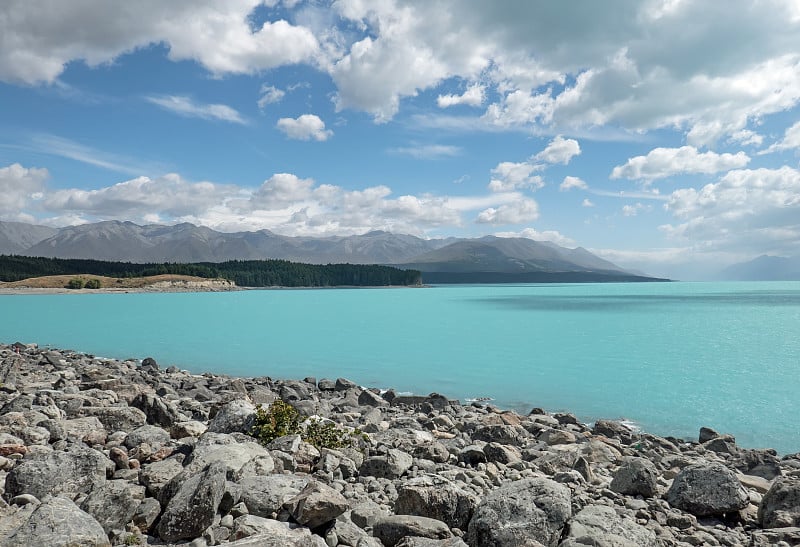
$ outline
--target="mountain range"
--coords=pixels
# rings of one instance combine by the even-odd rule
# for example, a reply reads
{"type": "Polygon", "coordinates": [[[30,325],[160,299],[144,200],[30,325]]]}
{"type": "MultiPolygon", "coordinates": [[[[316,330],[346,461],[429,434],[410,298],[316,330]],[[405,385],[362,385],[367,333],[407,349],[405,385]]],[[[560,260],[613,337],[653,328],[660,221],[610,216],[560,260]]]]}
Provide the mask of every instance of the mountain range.
{"type": "Polygon", "coordinates": [[[800,280],[800,256],[792,257],[785,257],[762,255],[752,260],[732,265],[721,271],[719,277],[724,280],[735,281],[775,281],[800,280]]]}
{"type": "Polygon", "coordinates": [[[132,222],[105,221],[57,229],[22,223],[0,222],[0,254],[136,262],[220,262],[230,260],[282,259],[313,264],[341,263],[394,265],[423,271],[425,282],[525,282],[548,281],[635,281],[652,279],[623,269],[581,248],[570,249],[548,242],[540,242],[525,238],[502,238],[491,236],[474,239],[423,239],[414,236],[377,231],[355,236],[299,237],[279,235],[267,230],[227,233],[187,223],[172,225],[138,225],[132,222]]]}

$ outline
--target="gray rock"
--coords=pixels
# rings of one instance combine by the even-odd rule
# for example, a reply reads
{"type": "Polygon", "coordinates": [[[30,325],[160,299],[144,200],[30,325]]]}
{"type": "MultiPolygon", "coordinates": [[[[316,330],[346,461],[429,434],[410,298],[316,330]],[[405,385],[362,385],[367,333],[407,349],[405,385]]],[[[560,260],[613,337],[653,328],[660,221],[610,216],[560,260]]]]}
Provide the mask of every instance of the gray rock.
{"type": "Polygon", "coordinates": [[[413,458],[407,453],[397,449],[389,449],[385,455],[372,456],[364,461],[359,471],[360,475],[367,476],[372,476],[380,478],[395,479],[399,478],[412,466],[413,458]]]}
{"type": "Polygon", "coordinates": [[[279,537],[283,536],[292,535],[288,523],[248,514],[237,517],[233,523],[231,538],[235,540],[241,539],[262,534],[268,534],[279,537]]]}
{"type": "Polygon", "coordinates": [[[136,509],[132,518],[134,525],[143,533],[149,533],[152,529],[154,524],[161,512],[161,506],[158,500],[149,497],[142,500],[138,507],[136,509]]]}
{"type": "Polygon", "coordinates": [[[170,442],[170,434],[160,427],[149,425],[144,425],[135,429],[128,434],[125,439],[124,444],[127,448],[131,449],[145,443],[156,449],[170,442]]]}
{"type": "Polygon", "coordinates": [[[81,504],[80,508],[94,517],[100,524],[107,534],[115,529],[122,530],[132,519],[140,503],[140,499],[135,499],[133,487],[125,481],[113,480],[106,483],[92,491],[81,504]]]}
{"type": "Polygon", "coordinates": [[[405,537],[396,544],[396,547],[468,547],[466,543],[459,537],[455,537],[440,540],[416,537],[405,537]]]}
{"type": "Polygon", "coordinates": [[[711,440],[721,435],[718,432],[711,428],[705,427],[701,427],[699,431],[699,435],[698,439],[701,444],[711,440]]]}
{"type": "Polygon", "coordinates": [[[146,423],[163,427],[167,429],[171,428],[174,423],[182,420],[180,414],[173,406],[168,404],[160,397],[148,394],[139,394],[130,402],[131,406],[140,410],[145,414],[146,423]]]}
{"type": "Polygon", "coordinates": [[[473,435],[473,439],[488,442],[494,442],[505,445],[522,446],[530,435],[522,426],[502,425],[485,425],[477,428],[473,435]]]}
{"type": "Polygon", "coordinates": [[[86,448],[77,447],[67,452],[54,451],[44,454],[26,457],[7,475],[5,486],[6,495],[12,497],[21,494],[31,494],[42,500],[48,494],[57,495],[63,493],[75,494],[80,493],[88,493],[106,481],[106,462],[111,463],[100,452],[86,448]]]}
{"type": "Polygon", "coordinates": [[[235,541],[229,543],[225,543],[226,547],[328,547],[324,540],[319,536],[314,535],[306,528],[282,531],[274,526],[271,531],[263,534],[259,534],[235,541]]]}
{"type": "Polygon", "coordinates": [[[360,393],[357,400],[359,404],[364,406],[379,407],[385,406],[389,406],[389,402],[384,399],[379,395],[372,392],[373,391],[365,390],[360,393]]]}
{"type": "Polygon", "coordinates": [[[368,527],[372,527],[379,520],[389,514],[384,508],[370,500],[366,500],[354,506],[350,513],[350,517],[353,523],[363,529],[368,527]]]}
{"type": "Polygon", "coordinates": [[[80,415],[84,417],[96,417],[102,423],[106,430],[110,432],[119,431],[131,431],[147,423],[147,418],[145,414],[137,408],[126,406],[116,406],[112,407],[81,407],[80,411],[80,415]]]}
{"type": "Polygon", "coordinates": [[[274,475],[250,477],[243,478],[239,483],[242,489],[240,500],[244,502],[251,514],[267,518],[273,518],[287,500],[297,495],[309,482],[308,478],[295,475],[279,475],[274,475]]]}
{"type": "Polygon", "coordinates": [[[221,407],[208,425],[208,431],[220,433],[249,432],[255,422],[256,408],[252,403],[243,399],[238,399],[230,402],[221,407]]]}
{"type": "Polygon", "coordinates": [[[92,516],[78,508],[73,502],[68,499],[60,497],[48,497],[39,505],[32,512],[25,522],[5,538],[0,538],[0,545],[9,546],[90,547],[110,547],[110,543],[102,527],[92,516]]]}
{"type": "Polygon", "coordinates": [[[800,479],[780,477],[776,479],[762,499],[758,512],[759,523],[765,528],[800,527],[800,479]]]}
{"type": "Polygon", "coordinates": [[[610,485],[611,490],[622,494],[634,496],[641,495],[646,498],[652,497],[656,495],[658,491],[658,472],[655,466],[651,461],[644,458],[634,457],[629,457],[624,460],[620,467],[614,474],[613,479],[610,485]]]}
{"type": "Polygon", "coordinates": [[[393,547],[402,539],[408,536],[435,539],[445,539],[453,536],[445,523],[437,520],[419,516],[391,515],[376,522],[373,528],[373,535],[377,538],[387,547],[393,547]]]}
{"type": "Polygon", "coordinates": [[[516,447],[499,444],[500,443],[490,442],[483,447],[483,453],[485,454],[486,460],[490,462],[501,463],[507,465],[522,460],[521,455],[519,451],[516,447]]]}
{"type": "Polygon", "coordinates": [[[474,547],[499,547],[524,545],[526,540],[533,539],[549,547],[556,547],[566,523],[571,516],[571,494],[568,488],[549,479],[531,478],[508,483],[489,493],[478,506],[469,525],[467,537],[467,543],[474,547]]]}
{"type": "Polygon", "coordinates": [[[174,423],[170,430],[171,437],[175,439],[181,439],[187,437],[201,437],[207,430],[207,426],[201,422],[196,420],[189,420],[174,423]]]}
{"type": "Polygon", "coordinates": [[[349,509],[349,504],[343,496],[328,486],[316,481],[310,481],[305,488],[296,495],[285,502],[284,506],[298,523],[311,528],[315,528],[333,520],[349,509]]]}
{"type": "Polygon", "coordinates": [[[688,466],[682,470],[674,480],[665,497],[671,506],[684,510],[697,516],[721,515],[743,509],[749,504],[749,496],[747,491],[741,484],[733,472],[723,465],[718,463],[701,463],[688,466]]]}
{"type": "Polygon", "coordinates": [[[633,431],[626,425],[617,421],[600,419],[596,421],[591,431],[596,435],[602,435],[609,438],[617,438],[624,442],[629,443],[632,438],[633,431]]]}
{"type": "Polygon", "coordinates": [[[170,501],[161,517],[157,530],[160,537],[165,541],[172,542],[182,539],[193,538],[201,536],[204,530],[211,525],[223,495],[225,486],[226,468],[222,465],[217,463],[212,465],[202,473],[186,480],[170,501]]]}
{"type": "Polygon", "coordinates": [[[590,505],[581,510],[570,522],[567,538],[559,544],[559,547],[580,547],[584,546],[607,547],[652,547],[658,544],[656,536],[654,532],[640,525],[632,518],[619,516],[612,507],[597,505],[590,505]]]}
{"type": "Polygon", "coordinates": [[[225,464],[229,478],[235,478],[246,464],[255,458],[264,457],[270,457],[269,450],[255,442],[238,442],[229,435],[214,434],[209,432],[203,435],[199,441],[186,464],[186,470],[190,473],[195,473],[216,462],[225,464]],[[220,441],[219,445],[214,441],[220,441]]]}
{"type": "Polygon", "coordinates": [[[474,511],[478,504],[478,497],[464,490],[448,480],[434,475],[427,475],[403,482],[398,488],[398,496],[393,509],[396,514],[415,515],[431,518],[445,522],[450,527],[466,530],[474,511]]]}
{"type": "Polygon", "coordinates": [[[146,487],[149,495],[160,499],[162,490],[169,484],[171,480],[179,474],[184,469],[182,464],[177,458],[167,458],[167,459],[145,465],[141,468],[139,475],[140,483],[146,487]]]}
{"type": "Polygon", "coordinates": [[[352,389],[357,389],[360,387],[356,383],[344,378],[337,378],[335,385],[335,391],[346,391],[352,389]]]}

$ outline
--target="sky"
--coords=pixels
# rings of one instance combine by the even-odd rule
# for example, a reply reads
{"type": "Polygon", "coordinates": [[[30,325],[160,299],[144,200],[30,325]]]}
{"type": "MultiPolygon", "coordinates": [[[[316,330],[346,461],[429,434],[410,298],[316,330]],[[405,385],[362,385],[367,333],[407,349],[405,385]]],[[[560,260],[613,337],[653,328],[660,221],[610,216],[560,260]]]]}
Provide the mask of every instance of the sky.
{"type": "Polygon", "coordinates": [[[140,0],[136,2],[7,0],[0,5],[0,220],[60,226],[116,219],[144,224],[189,222],[223,231],[268,229],[280,234],[321,236],[359,234],[378,229],[426,237],[519,236],[587,249],[620,265],[674,278],[701,278],[728,264],[762,255],[800,256],[800,2],[796,0],[625,0],[554,2],[459,0],[407,2],[400,0],[140,0]]]}

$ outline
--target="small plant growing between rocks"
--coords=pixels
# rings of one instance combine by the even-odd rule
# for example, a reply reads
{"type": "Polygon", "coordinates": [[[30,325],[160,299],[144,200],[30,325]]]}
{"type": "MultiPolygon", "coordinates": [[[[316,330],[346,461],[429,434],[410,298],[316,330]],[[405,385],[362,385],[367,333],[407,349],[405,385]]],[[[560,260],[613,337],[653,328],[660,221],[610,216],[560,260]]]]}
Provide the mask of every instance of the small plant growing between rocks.
{"type": "Polygon", "coordinates": [[[335,423],[314,418],[303,422],[297,410],[289,404],[281,400],[276,400],[267,408],[259,408],[256,413],[255,423],[251,431],[251,435],[257,438],[259,442],[265,445],[282,436],[295,434],[299,434],[304,441],[318,448],[326,448],[335,449],[353,446],[360,439],[366,436],[358,430],[349,431],[336,425],[335,423]]]}

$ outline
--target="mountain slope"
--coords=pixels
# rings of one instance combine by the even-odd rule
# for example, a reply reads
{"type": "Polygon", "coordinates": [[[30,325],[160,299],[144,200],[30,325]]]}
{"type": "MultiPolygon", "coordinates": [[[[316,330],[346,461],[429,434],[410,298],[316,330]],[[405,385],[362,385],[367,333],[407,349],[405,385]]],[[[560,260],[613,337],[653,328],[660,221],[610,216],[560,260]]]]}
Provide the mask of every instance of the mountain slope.
{"type": "Polygon", "coordinates": [[[719,277],[724,280],[733,281],[761,281],[784,280],[800,280],[800,257],[783,257],[763,255],[749,261],[732,265],[719,272],[719,277]]]}
{"type": "Polygon", "coordinates": [[[56,234],[58,230],[49,227],[15,222],[6,222],[0,221],[0,254],[17,254],[26,250],[40,241],[52,236],[56,234]]]}

